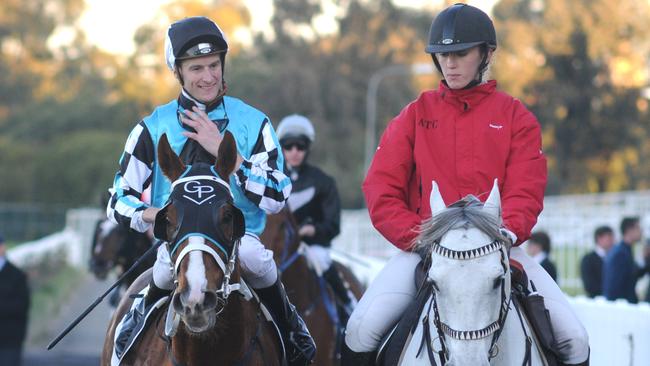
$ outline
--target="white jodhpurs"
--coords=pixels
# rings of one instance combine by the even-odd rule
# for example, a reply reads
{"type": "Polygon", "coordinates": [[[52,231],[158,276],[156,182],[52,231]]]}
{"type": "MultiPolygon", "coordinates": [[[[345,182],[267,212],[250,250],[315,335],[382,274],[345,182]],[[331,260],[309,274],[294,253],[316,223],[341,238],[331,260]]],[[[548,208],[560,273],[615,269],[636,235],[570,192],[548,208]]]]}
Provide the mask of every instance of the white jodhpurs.
{"type": "Polygon", "coordinates": [[[306,245],[304,254],[312,265],[317,274],[320,276],[330,268],[332,264],[332,260],[330,254],[330,248],[315,244],[311,245],[306,245]]]}
{"type": "MultiPolygon", "coordinates": [[[[366,291],[356,307],[347,324],[345,341],[349,348],[356,352],[370,352],[377,349],[382,338],[396,323],[416,295],[417,290],[414,283],[414,269],[421,259],[417,254],[402,252],[391,258],[366,291]]],[[[544,297],[545,304],[549,311],[562,362],[569,364],[576,364],[586,361],[589,351],[587,333],[570,306],[565,296],[557,285],[539,264],[526,255],[522,249],[513,247],[509,256],[522,264],[530,280],[534,282],[538,292],[544,297]]]]}
{"type": "Polygon", "coordinates": [[[414,283],[414,269],[420,261],[419,255],[408,252],[401,252],[390,259],[368,288],[356,306],[347,324],[345,342],[352,351],[359,352],[370,352],[377,349],[382,338],[398,321],[407,307],[415,298],[417,290],[414,283]]]}
{"type": "MultiPolygon", "coordinates": [[[[242,237],[239,249],[239,259],[242,275],[251,287],[256,288],[265,288],[274,284],[277,279],[277,269],[273,257],[273,252],[265,248],[256,234],[247,233],[242,237]]],[[[156,261],[153,266],[153,280],[155,285],[162,289],[171,290],[173,287],[173,265],[166,247],[160,246],[158,249],[156,261]]]]}

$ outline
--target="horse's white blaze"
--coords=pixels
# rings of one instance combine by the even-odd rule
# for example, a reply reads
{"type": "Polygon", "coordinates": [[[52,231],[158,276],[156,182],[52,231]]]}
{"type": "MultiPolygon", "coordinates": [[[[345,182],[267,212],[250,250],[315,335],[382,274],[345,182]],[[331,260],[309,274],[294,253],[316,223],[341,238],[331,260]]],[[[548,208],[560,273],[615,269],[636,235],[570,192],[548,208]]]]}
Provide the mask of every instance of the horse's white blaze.
{"type": "Polygon", "coordinates": [[[100,224],[99,231],[99,239],[102,239],[106,237],[117,225],[117,224],[110,220],[105,220],[100,224]]]}
{"type": "MultiPolygon", "coordinates": [[[[199,304],[203,302],[204,296],[204,290],[207,284],[207,279],[205,275],[205,265],[203,261],[203,252],[199,251],[191,251],[189,254],[189,263],[187,268],[186,277],[188,282],[189,288],[187,301],[189,305],[199,304]]],[[[189,239],[190,244],[195,243],[200,244],[204,244],[205,241],[203,237],[195,236],[191,236],[189,239]]]]}

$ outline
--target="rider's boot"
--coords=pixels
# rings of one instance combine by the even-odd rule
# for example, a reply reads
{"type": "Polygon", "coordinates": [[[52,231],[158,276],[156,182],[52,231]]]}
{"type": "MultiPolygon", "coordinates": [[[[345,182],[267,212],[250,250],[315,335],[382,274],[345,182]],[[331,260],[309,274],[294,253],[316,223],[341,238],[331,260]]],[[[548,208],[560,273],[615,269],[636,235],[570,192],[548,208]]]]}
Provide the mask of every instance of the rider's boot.
{"type": "Polygon", "coordinates": [[[299,365],[306,365],[312,362],[315,354],[316,348],[315,344],[303,320],[297,312],[294,306],[290,302],[278,274],[278,278],[274,284],[269,287],[255,290],[259,296],[261,301],[265,304],[273,315],[277,323],[285,344],[287,361],[290,366],[299,365]]]}
{"type": "Polygon", "coordinates": [[[342,342],[341,361],[341,366],[370,366],[375,364],[377,353],[376,351],[370,352],[356,352],[351,350],[348,346],[345,341],[342,342]]]}
{"type": "Polygon", "coordinates": [[[118,334],[115,338],[115,349],[116,353],[119,358],[131,339],[134,330],[139,329],[140,323],[144,320],[149,308],[164,296],[169,294],[171,291],[158,288],[152,279],[150,282],[147,292],[143,297],[134,299],[134,303],[129,311],[125,316],[118,334]]]}
{"type": "Polygon", "coordinates": [[[323,273],[323,276],[334,292],[338,299],[340,299],[343,304],[343,310],[345,311],[345,315],[343,319],[341,319],[341,323],[345,326],[354,309],[356,305],[357,301],[355,297],[349,289],[345,285],[337,269],[332,265],[328,270],[323,273]]]}
{"type": "Polygon", "coordinates": [[[589,366],[590,364],[590,357],[588,356],[587,360],[583,362],[576,364],[571,364],[561,363],[561,366],[589,366]]]}

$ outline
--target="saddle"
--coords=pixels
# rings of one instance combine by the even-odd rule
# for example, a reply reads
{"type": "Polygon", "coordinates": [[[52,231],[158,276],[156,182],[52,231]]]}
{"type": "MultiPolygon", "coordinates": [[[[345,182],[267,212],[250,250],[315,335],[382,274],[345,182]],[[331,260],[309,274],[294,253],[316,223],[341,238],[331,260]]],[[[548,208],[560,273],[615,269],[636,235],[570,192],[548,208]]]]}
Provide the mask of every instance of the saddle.
{"type": "MultiPolygon", "coordinates": [[[[521,264],[510,258],[510,264],[512,288],[513,305],[522,309],[531,326],[549,366],[558,366],[562,364],[558,360],[557,347],[550,319],[549,311],[544,307],[544,298],[535,291],[534,283],[530,281],[533,292],[528,291],[528,278],[521,264]]],[[[415,331],[422,313],[432,294],[433,288],[427,281],[427,275],[430,263],[424,260],[415,267],[415,284],[418,291],[416,298],[409,306],[402,317],[389,333],[385,335],[380,345],[376,361],[377,365],[398,365],[404,346],[415,331]]],[[[428,348],[430,361],[435,364],[434,355],[431,349],[431,340],[422,345],[428,348]]],[[[444,366],[445,357],[444,352],[440,350],[437,357],[444,366]]]]}

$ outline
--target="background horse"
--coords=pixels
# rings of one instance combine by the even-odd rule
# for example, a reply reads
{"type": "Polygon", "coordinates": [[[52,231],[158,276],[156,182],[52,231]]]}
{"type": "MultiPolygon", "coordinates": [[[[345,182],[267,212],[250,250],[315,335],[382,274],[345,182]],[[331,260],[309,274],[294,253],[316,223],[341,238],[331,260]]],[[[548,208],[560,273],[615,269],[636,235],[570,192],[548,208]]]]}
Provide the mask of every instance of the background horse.
{"type": "MultiPolygon", "coordinates": [[[[282,281],[291,300],[305,321],[317,347],[315,359],[315,365],[332,365],[337,363],[338,357],[337,352],[340,348],[337,343],[342,339],[338,333],[338,310],[335,296],[323,277],[319,279],[315,271],[311,269],[305,256],[299,254],[299,249],[301,242],[298,232],[298,226],[290,210],[286,206],[280,213],[267,216],[267,221],[265,229],[260,238],[267,248],[273,250],[276,263],[282,274],[282,281]]],[[[364,292],[363,286],[349,269],[340,263],[333,260],[333,264],[358,300],[364,292]]]]}
{"type": "MultiPolygon", "coordinates": [[[[149,324],[121,361],[121,365],[175,365],[192,366],[221,364],[226,365],[279,365],[281,360],[280,339],[272,323],[265,320],[258,302],[249,300],[250,292],[241,280],[237,251],[240,239],[244,232],[243,214],[234,206],[228,183],[229,177],[234,169],[237,155],[233,136],[227,131],[221,144],[214,170],[206,164],[194,164],[188,171],[171,149],[165,135],[160,139],[158,157],[163,173],[174,183],[169,202],[158,214],[155,228],[156,236],[170,244],[176,286],[171,301],[171,308],[154,315],[149,324]],[[197,197],[208,191],[215,197],[197,197]],[[165,314],[172,320],[166,323],[165,314]]],[[[130,306],[131,296],[124,296],[109,326],[102,356],[102,365],[110,365],[116,326],[130,306]]],[[[152,271],[147,271],[128,289],[128,294],[135,294],[149,282],[152,271]]]]}
{"type": "Polygon", "coordinates": [[[509,260],[505,240],[499,231],[501,220],[500,196],[496,180],[493,189],[484,205],[472,195],[447,208],[434,181],[430,199],[432,218],[423,224],[416,249],[431,261],[427,276],[427,282],[433,290],[423,307],[417,327],[406,345],[400,361],[405,365],[429,365],[437,361],[446,366],[471,365],[543,365],[537,346],[526,344],[533,336],[516,302],[511,300],[509,260]],[[439,358],[443,354],[446,361],[439,358]]]}
{"type": "MultiPolygon", "coordinates": [[[[101,280],[105,279],[111,269],[116,268],[119,270],[118,275],[130,268],[135,262],[152,244],[152,240],[145,234],[128,229],[116,224],[106,218],[98,221],[93,238],[91,250],[90,269],[97,278],[101,280]]],[[[125,282],[128,286],[134,281],[137,276],[153,265],[154,258],[151,258],[148,262],[144,262],[140,265],[140,269],[135,271],[133,275],[126,278],[125,282]]]]}
{"type": "MultiPolygon", "coordinates": [[[[112,222],[109,219],[105,218],[98,221],[96,227],[91,248],[90,265],[90,269],[97,279],[105,280],[108,274],[112,269],[116,269],[118,277],[130,268],[152,244],[152,241],[146,234],[125,228],[112,222]]],[[[151,256],[145,260],[132,272],[125,278],[122,285],[117,288],[110,297],[110,302],[113,307],[117,306],[122,292],[135,281],[136,278],[148,268],[152,266],[155,260],[155,256],[151,256]]]]}

